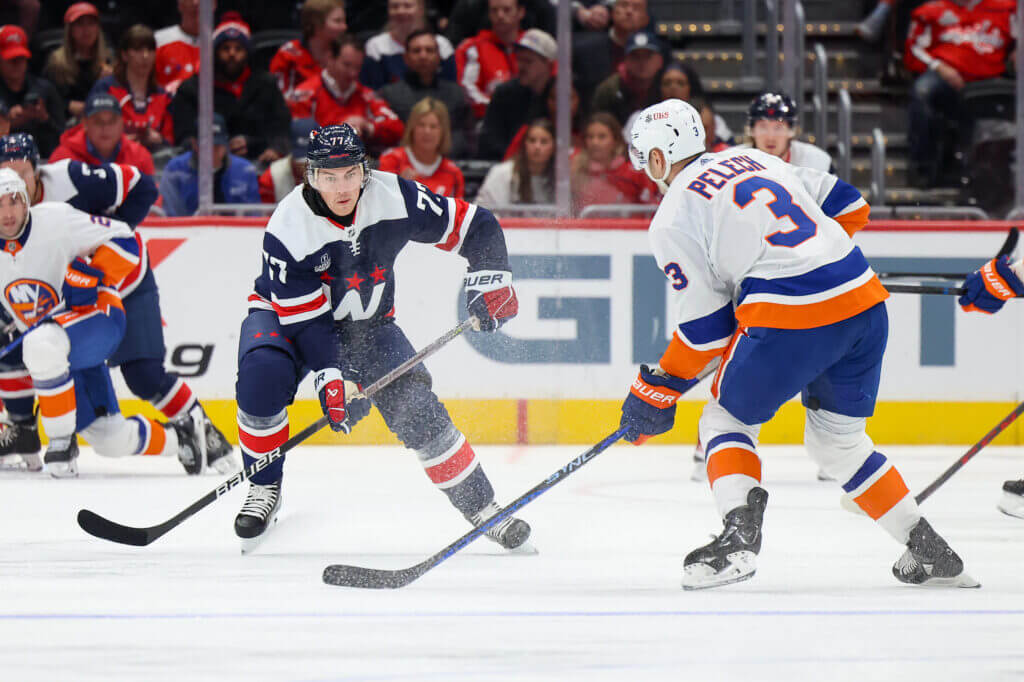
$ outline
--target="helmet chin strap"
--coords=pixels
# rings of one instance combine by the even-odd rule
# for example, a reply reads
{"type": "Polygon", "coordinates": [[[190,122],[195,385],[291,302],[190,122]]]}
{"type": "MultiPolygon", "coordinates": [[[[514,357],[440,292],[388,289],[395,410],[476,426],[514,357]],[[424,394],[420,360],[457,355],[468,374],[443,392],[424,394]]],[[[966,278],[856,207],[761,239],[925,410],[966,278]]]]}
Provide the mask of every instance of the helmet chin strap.
{"type": "Polygon", "coordinates": [[[646,174],[657,186],[661,194],[666,194],[669,188],[669,186],[666,180],[671,171],[671,167],[666,164],[668,163],[663,163],[665,170],[664,174],[659,178],[656,177],[651,173],[650,162],[644,168],[646,174]]]}

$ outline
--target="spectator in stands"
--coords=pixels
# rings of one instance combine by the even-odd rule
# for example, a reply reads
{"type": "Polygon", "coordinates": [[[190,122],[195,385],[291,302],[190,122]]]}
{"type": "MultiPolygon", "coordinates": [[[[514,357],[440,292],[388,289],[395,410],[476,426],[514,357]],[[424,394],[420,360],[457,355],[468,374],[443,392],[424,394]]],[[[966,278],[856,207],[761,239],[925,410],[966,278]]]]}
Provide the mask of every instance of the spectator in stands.
{"type": "Polygon", "coordinates": [[[35,34],[39,23],[41,6],[40,0],[8,0],[0,4],[0,25],[10,24],[19,26],[26,31],[28,37],[32,38],[35,34]]]}
{"type": "Polygon", "coordinates": [[[521,24],[525,11],[521,0],[488,0],[488,14],[492,28],[482,30],[474,36],[463,41],[456,50],[456,61],[459,81],[469,97],[474,115],[478,119],[484,116],[492,94],[497,86],[513,77],[517,71],[514,46],[522,34],[521,24]]]}
{"type": "MultiPolygon", "coordinates": [[[[225,118],[230,136],[230,153],[266,164],[287,155],[290,118],[288,108],[274,78],[267,72],[252,70],[249,64],[249,28],[236,14],[228,13],[213,33],[214,55],[214,110],[225,118]]],[[[199,78],[197,74],[184,82],[177,91],[172,105],[173,123],[176,138],[181,142],[197,134],[199,78]]]]}
{"type": "Polygon", "coordinates": [[[578,213],[587,206],[597,204],[631,204],[656,203],[660,197],[655,185],[644,173],[634,170],[626,154],[626,147],[618,120],[608,112],[598,112],[591,115],[584,128],[584,147],[572,161],[573,203],[574,212],[578,213]]]}
{"type": "Polygon", "coordinates": [[[615,0],[611,13],[611,28],[607,31],[591,31],[576,33],[573,37],[573,69],[579,79],[580,93],[586,103],[591,101],[594,92],[600,83],[618,71],[624,60],[626,46],[631,36],[638,31],[649,27],[651,20],[648,10],[647,0],[615,0]]]}
{"type": "Polygon", "coordinates": [[[173,122],[169,108],[171,101],[170,95],[156,83],[154,66],[156,45],[153,31],[145,25],[137,24],[124,31],[120,39],[113,74],[99,80],[91,91],[109,93],[120,102],[127,137],[151,150],[174,143],[173,122]]]}
{"type": "Polygon", "coordinates": [[[513,158],[493,166],[485,177],[475,201],[477,205],[500,211],[502,207],[514,204],[553,204],[555,199],[555,130],[549,119],[537,119],[527,125],[524,141],[519,147],[513,158]]]}
{"type": "MultiPolygon", "coordinates": [[[[446,27],[442,26],[451,42],[457,46],[468,38],[475,36],[483,30],[493,27],[489,15],[489,0],[456,0],[452,5],[450,11],[445,12],[441,6],[444,2],[435,2],[440,12],[439,26],[450,17],[446,27]]],[[[523,0],[520,4],[525,11],[521,24],[524,29],[532,27],[539,28],[552,35],[557,31],[557,20],[554,0],[523,0]]],[[[587,0],[593,2],[598,0],[587,0]]]]}
{"type": "Polygon", "coordinates": [[[573,0],[572,5],[572,14],[574,21],[574,29],[586,31],[604,31],[609,25],[611,17],[606,0],[573,0]]]}
{"type": "Polygon", "coordinates": [[[711,101],[704,96],[694,96],[688,101],[700,114],[705,133],[705,145],[706,151],[714,153],[715,152],[723,151],[731,146],[728,142],[719,137],[716,129],[718,117],[714,111],[711,101]]]}
{"type": "MultiPolygon", "coordinates": [[[[259,203],[258,175],[254,166],[244,158],[228,152],[229,137],[223,116],[214,113],[213,128],[213,174],[214,203],[227,203],[240,204],[259,203]]],[[[164,170],[159,184],[165,213],[169,216],[183,216],[194,215],[198,209],[198,172],[194,137],[190,141],[193,149],[170,160],[164,170]]]]}
{"type": "Polygon", "coordinates": [[[176,0],[181,19],[180,24],[163,28],[154,33],[157,46],[156,59],[156,82],[173,94],[184,81],[198,73],[199,61],[198,35],[199,31],[199,0],[176,0]]]}
{"type": "MultiPolygon", "coordinates": [[[[583,130],[583,118],[575,83],[573,83],[570,92],[570,126],[571,130],[570,145],[570,158],[574,156],[582,146],[583,130]]],[[[544,116],[553,126],[557,118],[557,88],[554,79],[549,83],[546,93],[546,111],[544,116]]],[[[527,132],[528,126],[524,124],[513,138],[506,150],[503,157],[504,160],[512,159],[518,151],[527,132]]]]}
{"type": "MultiPolygon", "coordinates": [[[[388,22],[385,31],[370,38],[366,44],[366,55],[360,75],[360,82],[374,90],[378,90],[387,84],[399,81],[406,73],[407,64],[403,57],[407,40],[412,32],[427,29],[426,14],[424,0],[387,0],[388,22]]],[[[455,82],[457,77],[454,50],[450,41],[442,35],[435,35],[441,62],[440,78],[455,82]]]]}
{"type": "Polygon", "coordinates": [[[144,173],[154,175],[154,164],[150,152],[140,144],[126,138],[120,103],[110,93],[96,92],[86,98],[82,124],[66,131],[60,138],[60,144],[48,159],[52,162],[68,158],[90,164],[113,163],[135,166],[144,173]]]}
{"type": "Polygon", "coordinates": [[[812,144],[795,139],[799,133],[799,112],[796,102],[783,92],[765,92],[754,99],[749,106],[747,121],[745,141],[740,147],[753,148],[776,156],[793,165],[811,168],[832,173],[832,158],[826,151],[812,144]]]}
{"type": "Polygon", "coordinates": [[[610,112],[619,122],[620,129],[634,112],[660,101],[660,91],[657,77],[664,64],[662,46],[652,33],[645,31],[638,31],[631,36],[625,48],[626,56],[618,71],[603,81],[596,90],[592,101],[591,112],[610,112]]]}
{"type": "Polygon", "coordinates": [[[447,109],[442,101],[426,97],[414,106],[405,127],[401,145],[390,150],[381,156],[378,166],[380,170],[395,173],[407,179],[418,181],[435,193],[460,199],[464,198],[465,182],[461,170],[447,157],[451,147],[451,128],[447,109]]]}
{"type": "Polygon", "coordinates": [[[317,75],[330,57],[330,42],[347,32],[345,0],[306,0],[302,5],[300,16],[302,39],[290,41],[281,46],[270,62],[269,70],[278,80],[278,86],[290,108],[293,102],[295,88],[304,81],[317,75]]]}
{"type": "Polygon", "coordinates": [[[916,186],[931,187],[939,183],[945,149],[947,120],[959,121],[959,134],[965,138],[970,125],[964,111],[961,92],[966,83],[998,77],[1004,73],[1016,29],[1012,27],[1017,3],[1010,0],[981,0],[977,2],[936,0],[922,5],[913,12],[905,48],[904,63],[910,71],[919,75],[910,90],[908,143],[910,160],[909,179],[916,186]]]}
{"type": "Polygon", "coordinates": [[[431,97],[444,103],[450,115],[452,134],[452,144],[451,155],[455,158],[466,158],[471,152],[471,141],[474,124],[467,97],[461,87],[452,81],[440,78],[439,71],[441,61],[436,34],[427,29],[419,29],[411,33],[407,39],[403,57],[407,67],[402,79],[383,87],[378,93],[402,121],[407,121],[414,105],[425,97],[431,97]]]}
{"type": "Polygon", "coordinates": [[[64,37],[62,45],[50,54],[43,75],[52,82],[65,103],[65,116],[70,119],[80,119],[84,110],[85,99],[96,81],[112,72],[110,51],[100,27],[99,13],[95,6],[88,2],[79,2],[70,6],[64,14],[64,37]]]}
{"type": "Polygon", "coordinates": [[[553,68],[557,54],[557,45],[550,35],[539,29],[529,29],[521,35],[515,46],[515,55],[518,71],[515,78],[499,85],[494,91],[483,122],[477,156],[486,159],[500,159],[519,130],[527,121],[544,115],[546,106],[546,92],[553,79],[553,68]]]}
{"type": "Polygon", "coordinates": [[[403,124],[383,99],[357,81],[364,57],[363,47],[354,36],[345,35],[331,43],[330,57],[321,73],[301,84],[296,90],[296,101],[292,108],[293,118],[313,117],[320,125],[350,123],[371,150],[381,151],[397,143],[403,134],[403,124]]]}
{"type": "Polygon", "coordinates": [[[311,117],[293,120],[290,127],[291,137],[291,153],[287,156],[271,163],[260,175],[258,181],[260,200],[264,203],[278,203],[296,187],[303,183],[305,171],[305,162],[310,133],[317,127],[315,122],[311,117]]]}
{"type": "Polygon", "coordinates": [[[8,25],[0,27],[0,99],[8,107],[12,133],[24,132],[33,135],[42,156],[46,157],[58,146],[60,133],[64,130],[65,118],[63,101],[53,85],[47,79],[28,74],[28,63],[31,56],[25,31],[18,26],[8,25]]]}

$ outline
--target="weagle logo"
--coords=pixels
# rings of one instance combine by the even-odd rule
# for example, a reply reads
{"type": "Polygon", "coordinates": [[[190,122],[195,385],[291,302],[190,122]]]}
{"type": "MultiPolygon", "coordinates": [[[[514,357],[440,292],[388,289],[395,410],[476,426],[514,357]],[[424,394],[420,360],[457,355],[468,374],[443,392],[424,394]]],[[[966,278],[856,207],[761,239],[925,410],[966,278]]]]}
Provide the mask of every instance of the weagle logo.
{"type": "Polygon", "coordinates": [[[4,291],[4,295],[13,311],[24,324],[31,325],[44,316],[57,305],[59,298],[54,289],[47,283],[33,279],[18,279],[8,285],[4,291]]]}

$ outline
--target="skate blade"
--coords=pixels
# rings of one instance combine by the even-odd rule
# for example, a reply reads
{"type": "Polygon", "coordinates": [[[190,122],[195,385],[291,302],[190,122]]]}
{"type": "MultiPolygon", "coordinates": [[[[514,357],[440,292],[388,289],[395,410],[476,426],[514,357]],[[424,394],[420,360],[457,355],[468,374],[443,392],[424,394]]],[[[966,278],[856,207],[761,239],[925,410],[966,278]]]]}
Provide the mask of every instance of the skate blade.
{"type": "Polygon", "coordinates": [[[743,551],[728,555],[729,565],[716,573],[713,568],[704,563],[692,564],[684,567],[684,574],[682,582],[683,589],[689,591],[705,589],[727,585],[744,581],[752,578],[756,571],[756,556],[753,552],[743,551]]]}
{"type": "Polygon", "coordinates": [[[695,456],[693,459],[693,469],[690,476],[691,481],[700,483],[702,482],[706,482],[707,478],[706,461],[695,456]]]}
{"type": "Polygon", "coordinates": [[[20,455],[14,454],[0,457],[0,471],[39,472],[43,470],[43,464],[39,454],[25,455],[20,455]]]}
{"type": "Polygon", "coordinates": [[[972,589],[981,587],[981,583],[965,572],[963,572],[957,576],[951,577],[930,577],[924,582],[919,585],[932,588],[946,588],[951,587],[972,589]]]}
{"type": "Polygon", "coordinates": [[[73,460],[68,463],[51,463],[46,465],[46,470],[52,477],[57,479],[76,478],[78,475],[77,463],[73,460]]]}
{"type": "Polygon", "coordinates": [[[215,470],[222,475],[228,475],[239,472],[241,468],[230,453],[217,459],[210,463],[209,467],[215,470]]]}
{"type": "Polygon", "coordinates": [[[1002,497],[997,504],[997,508],[1004,514],[1017,518],[1024,518],[1024,500],[1021,496],[1006,492],[1004,492],[1002,497]]]}
{"type": "Polygon", "coordinates": [[[840,496],[840,506],[846,511],[855,514],[865,516],[867,515],[861,507],[855,503],[852,497],[847,493],[845,493],[840,496]]]}
{"type": "Polygon", "coordinates": [[[830,475],[823,470],[819,469],[817,473],[817,480],[822,482],[835,481],[835,478],[830,475]]]}
{"type": "Polygon", "coordinates": [[[506,550],[508,554],[522,556],[538,555],[539,553],[535,546],[528,540],[516,547],[506,550]]]}
{"type": "Polygon", "coordinates": [[[240,538],[240,547],[242,555],[248,555],[253,553],[259,548],[266,537],[278,521],[278,514],[275,514],[271,521],[268,525],[264,532],[257,536],[252,538],[240,538]]]}

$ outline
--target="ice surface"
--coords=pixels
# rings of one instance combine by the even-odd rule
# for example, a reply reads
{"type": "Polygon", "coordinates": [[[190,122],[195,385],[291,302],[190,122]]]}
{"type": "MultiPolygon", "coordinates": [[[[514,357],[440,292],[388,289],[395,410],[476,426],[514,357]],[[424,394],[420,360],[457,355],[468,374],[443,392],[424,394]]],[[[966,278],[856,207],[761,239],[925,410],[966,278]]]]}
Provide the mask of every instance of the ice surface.
{"type": "MultiPolygon", "coordinates": [[[[324,565],[338,562],[390,568],[414,565],[468,530],[463,520],[428,482],[414,456],[397,448],[303,448],[288,457],[282,519],[256,555],[242,556],[231,526],[243,494],[234,491],[147,548],[117,546],[85,535],[73,521],[81,506],[134,526],[160,522],[218,484],[220,477],[184,478],[175,461],[105,460],[83,451],[80,479],[59,481],[28,474],[0,475],[4,521],[0,541],[0,680],[682,680],[1018,680],[1024,677],[1024,523],[995,510],[1002,480],[1024,475],[1020,449],[988,448],[923,505],[925,513],[984,586],[980,590],[924,589],[900,585],[889,572],[901,548],[868,520],[839,509],[837,484],[815,481],[815,468],[799,448],[766,447],[762,451],[769,498],[760,568],[752,581],[701,593],[680,590],[681,558],[720,528],[706,485],[689,482],[690,452],[686,447],[615,447],[525,508],[539,556],[506,556],[482,538],[405,589],[381,592],[324,586],[319,579],[324,565]]],[[[575,447],[479,447],[478,451],[503,501],[516,497],[587,448],[575,447]]],[[[966,448],[887,448],[915,491],[922,489],[966,448]]]]}

